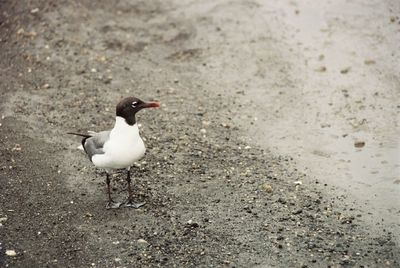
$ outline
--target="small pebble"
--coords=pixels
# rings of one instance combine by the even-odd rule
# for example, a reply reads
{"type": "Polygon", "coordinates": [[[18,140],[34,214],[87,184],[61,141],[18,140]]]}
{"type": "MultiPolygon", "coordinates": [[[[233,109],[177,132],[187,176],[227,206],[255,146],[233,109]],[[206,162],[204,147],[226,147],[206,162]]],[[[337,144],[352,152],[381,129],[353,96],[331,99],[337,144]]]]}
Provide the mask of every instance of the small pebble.
{"type": "Polygon", "coordinates": [[[363,141],[356,141],[354,144],[355,147],[357,148],[361,148],[365,146],[365,142],[363,141]]]}
{"type": "Polygon", "coordinates": [[[365,60],[364,63],[366,65],[371,65],[377,63],[373,60],[365,60]]]}
{"type": "Polygon", "coordinates": [[[262,189],[266,192],[268,193],[272,193],[273,191],[273,190],[272,186],[266,183],[262,185],[262,189]]]}
{"type": "Polygon", "coordinates": [[[292,213],[293,215],[297,215],[302,213],[302,209],[296,209],[298,210],[294,210],[292,213]]]}
{"type": "Polygon", "coordinates": [[[146,240],[142,239],[138,239],[137,242],[141,244],[148,244],[148,242],[146,240]]]}
{"type": "Polygon", "coordinates": [[[346,74],[350,71],[351,67],[348,67],[343,69],[339,72],[342,74],[346,74]]]}
{"type": "Polygon", "coordinates": [[[6,250],[6,255],[12,257],[18,256],[17,255],[17,254],[15,250],[6,250]]]}

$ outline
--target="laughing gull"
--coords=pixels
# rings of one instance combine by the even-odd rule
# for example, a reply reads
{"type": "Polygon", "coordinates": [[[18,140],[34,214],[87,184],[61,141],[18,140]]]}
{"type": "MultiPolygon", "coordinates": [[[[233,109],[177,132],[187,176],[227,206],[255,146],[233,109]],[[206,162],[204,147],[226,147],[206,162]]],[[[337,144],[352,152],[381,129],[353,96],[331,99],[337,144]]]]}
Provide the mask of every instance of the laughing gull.
{"type": "Polygon", "coordinates": [[[130,169],[134,163],[144,156],[146,148],[142,139],[139,134],[139,131],[135,116],[137,112],[145,108],[153,108],[160,107],[159,102],[145,102],[135,97],[127,97],[120,101],[116,107],[116,115],[115,124],[112,130],[99,132],[89,132],[89,134],[71,133],[67,133],[84,137],[81,143],[83,148],[90,160],[95,166],[106,170],[106,179],[109,202],[106,207],[108,208],[131,207],[138,208],[146,203],[133,203],[132,197],[130,169]],[[128,201],[123,204],[114,202],[111,197],[110,180],[110,171],[117,169],[127,169],[127,176],[126,180],[128,184],[128,201]]]}

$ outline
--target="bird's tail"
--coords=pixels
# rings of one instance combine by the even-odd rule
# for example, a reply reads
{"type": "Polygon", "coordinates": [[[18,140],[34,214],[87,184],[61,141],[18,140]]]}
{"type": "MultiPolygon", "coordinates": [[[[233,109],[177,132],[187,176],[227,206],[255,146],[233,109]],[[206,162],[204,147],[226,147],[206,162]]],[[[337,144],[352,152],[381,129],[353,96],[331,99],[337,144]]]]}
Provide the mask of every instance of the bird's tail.
{"type": "Polygon", "coordinates": [[[71,132],[66,133],[69,134],[83,137],[82,144],[77,147],[79,150],[83,150],[84,152],[84,148],[83,145],[86,139],[92,137],[91,133],[90,132],[88,136],[88,134],[85,134],[77,133],[71,132]]]}
{"type": "Polygon", "coordinates": [[[86,138],[88,138],[92,136],[93,135],[83,134],[71,132],[66,133],[69,134],[79,136],[86,138]]]}

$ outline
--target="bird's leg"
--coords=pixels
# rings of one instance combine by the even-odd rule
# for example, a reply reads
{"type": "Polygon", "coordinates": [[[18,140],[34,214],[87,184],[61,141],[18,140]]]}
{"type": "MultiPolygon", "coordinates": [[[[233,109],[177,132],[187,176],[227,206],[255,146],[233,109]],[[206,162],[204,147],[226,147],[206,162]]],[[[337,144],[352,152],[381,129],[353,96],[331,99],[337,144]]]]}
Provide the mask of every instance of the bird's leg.
{"type": "Polygon", "coordinates": [[[133,200],[133,195],[131,187],[131,179],[130,168],[128,168],[127,171],[127,176],[126,180],[128,185],[128,201],[121,206],[125,207],[129,207],[138,208],[146,204],[146,202],[134,203],[133,200]]]}
{"type": "Polygon", "coordinates": [[[111,195],[111,191],[110,182],[111,182],[109,173],[107,171],[106,174],[106,180],[107,186],[108,198],[109,198],[108,202],[106,206],[107,209],[119,208],[121,204],[122,203],[115,202],[112,200],[111,195]]]}
{"type": "Polygon", "coordinates": [[[126,180],[128,184],[128,203],[132,203],[133,196],[131,186],[131,182],[130,169],[128,169],[127,172],[127,176],[126,180]]]}
{"type": "Polygon", "coordinates": [[[113,202],[112,198],[111,197],[111,192],[110,181],[110,177],[108,173],[106,173],[106,179],[107,187],[107,191],[109,199],[109,203],[113,202]]]}

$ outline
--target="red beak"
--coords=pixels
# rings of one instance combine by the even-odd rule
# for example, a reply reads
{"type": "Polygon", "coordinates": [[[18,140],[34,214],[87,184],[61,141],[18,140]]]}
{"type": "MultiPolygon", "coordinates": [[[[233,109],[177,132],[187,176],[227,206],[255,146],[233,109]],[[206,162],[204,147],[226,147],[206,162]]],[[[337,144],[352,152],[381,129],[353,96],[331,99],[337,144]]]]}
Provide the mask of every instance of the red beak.
{"type": "Polygon", "coordinates": [[[158,108],[160,107],[160,103],[158,102],[149,102],[142,104],[142,107],[145,108],[158,108]]]}

